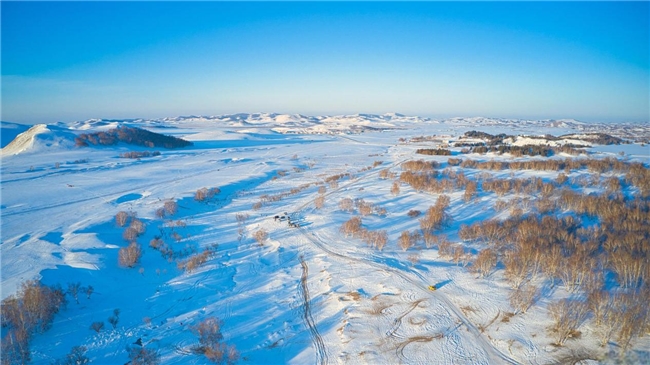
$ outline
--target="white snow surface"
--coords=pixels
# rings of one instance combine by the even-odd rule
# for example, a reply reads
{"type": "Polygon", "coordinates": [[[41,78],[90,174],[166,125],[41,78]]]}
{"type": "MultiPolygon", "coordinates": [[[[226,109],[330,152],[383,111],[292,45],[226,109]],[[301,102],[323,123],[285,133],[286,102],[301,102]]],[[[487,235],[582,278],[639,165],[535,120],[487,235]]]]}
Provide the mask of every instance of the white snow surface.
{"type": "MultiPolygon", "coordinates": [[[[586,327],[581,338],[560,349],[552,346],[546,304],[551,298],[540,300],[527,312],[502,321],[500,315],[511,311],[507,297],[511,289],[500,272],[482,279],[424,247],[402,251],[396,243],[401,231],[418,229],[418,221],[405,215],[412,208],[424,211],[436,201],[437,195],[419,193],[405,186],[397,197],[390,193],[392,181],[378,179],[379,170],[389,168],[397,173],[403,160],[426,158],[446,163],[448,157],[414,155],[414,149],[433,146],[431,142],[404,144],[397,139],[425,135],[443,135],[452,142],[468,130],[477,129],[496,134],[512,129],[531,135],[581,133],[581,123],[573,120],[521,122],[484,118],[456,118],[440,121],[397,114],[311,117],[297,114],[254,113],[207,117],[195,116],[151,120],[137,119],[122,121],[93,120],[66,124],[33,126],[2,149],[1,298],[13,295],[24,280],[37,278],[47,285],[77,282],[96,289],[90,298],[81,295],[77,304],[73,299],[56,317],[51,329],[34,337],[31,345],[33,364],[48,364],[65,356],[73,346],[84,346],[95,364],[125,364],[128,360],[124,347],[141,338],[146,347],[158,349],[164,364],[208,364],[206,359],[190,351],[198,343],[190,328],[208,316],[222,319],[224,340],[241,351],[241,364],[553,364],[574,353],[600,353],[595,334],[586,327]],[[118,158],[120,153],[144,148],[120,144],[116,146],[76,148],[72,140],[76,134],[104,130],[123,123],[191,140],[194,147],[162,151],[160,156],[137,159],[118,158]],[[364,227],[388,230],[390,243],[381,252],[357,240],[340,235],[338,228],[353,215],[340,210],[337,202],[346,197],[364,199],[388,210],[386,217],[364,216],[364,227]],[[138,240],[145,253],[135,269],[118,267],[118,249],[127,245],[113,217],[118,211],[135,212],[148,228],[138,240]],[[184,273],[149,246],[150,240],[159,235],[177,250],[190,246],[198,250],[218,243],[217,253],[196,271],[184,273]],[[323,209],[314,208],[317,189],[327,176],[349,172],[354,176],[327,186],[323,209]],[[121,310],[119,324],[97,333],[89,329],[91,322],[106,321],[116,307],[121,310]],[[305,184],[314,185],[253,210],[261,196],[281,194],[305,184]],[[203,187],[217,187],[222,191],[209,201],[194,201],[194,192],[203,187]],[[163,219],[154,214],[168,199],[178,202],[178,213],[163,219]],[[302,227],[293,229],[273,218],[286,212],[302,227]],[[261,246],[252,237],[260,228],[268,231],[268,240],[261,246]],[[238,213],[250,214],[242,225],[235,220],[238,213]],[[432,293],[426,286],[437,284],[440,289],[432,293]],[[171,238],[172,231],[178,234],[178,242],[171,238]],[[383,164],[369,169],[376,160],[383,164]]],[[[487,195],[468,205],[463,201],[461,190],[450,194],[454,228],[496,215],[491,208],[498,197],[487,195]]],[[[596,156],[614,156],[623,151],[627,160],[649,163],[646,146],[634,145],[592,147],[596,156]]],[[[647,353],[650,343],[646,337],[634,345],[647,353]]],[[[551,174],[525,171],[516,174],[555,178],[551,174]]],[[[569,295],[561,288],[553,293],[555,298],[569,295]]],[[[471,155],[483,160],[509,157],[471,155]]],[[[514,144],[531,144],[520,136],[514,144]]]]}

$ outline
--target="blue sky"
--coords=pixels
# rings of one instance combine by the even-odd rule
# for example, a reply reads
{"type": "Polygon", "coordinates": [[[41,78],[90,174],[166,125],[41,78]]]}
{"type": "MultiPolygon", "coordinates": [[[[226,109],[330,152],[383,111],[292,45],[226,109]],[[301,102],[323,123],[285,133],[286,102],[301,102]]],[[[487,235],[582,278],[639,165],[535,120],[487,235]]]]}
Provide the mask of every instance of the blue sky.
{"type": "Polygon", "coordinates": [[[195,114],[211,115],[238,112],[271,112],[317,114],[397,112],[434,117],[475,116],[522,118],[574,118],[586,121],[648,121],[650,113],[649,2],[429,2],[425,3],[271,2],[1,2],[2,30],[2,120],[29,123],[81,120],[91,118],[149,118],[195,114]]]}

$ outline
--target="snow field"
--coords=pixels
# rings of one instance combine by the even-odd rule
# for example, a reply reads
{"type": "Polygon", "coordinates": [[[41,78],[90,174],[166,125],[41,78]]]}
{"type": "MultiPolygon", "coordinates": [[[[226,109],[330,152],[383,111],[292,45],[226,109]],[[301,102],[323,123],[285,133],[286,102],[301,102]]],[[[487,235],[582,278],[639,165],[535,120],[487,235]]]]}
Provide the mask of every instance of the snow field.
{"type": "MultiPolygon", "coordinates": [[[[237,121],[244,128],[206,124],[205,120],[159,122],[150,129],[190,139],[196,144],[188,149],[163,151],[162,155],[134,160],[118,158],[119,153],[141,148],[125,146],[77,149],[60,142],[49,147],[37,138],[30,149],[2,160],[2,299],[14,293],[21,282],[38,276],[47,285],[80,282],[96,289],[89,298],[82,294],[57,315],[51,329],[35,337],[31,344],[33,363],[40,365],[65,356],[72,346],[85,345],[94,364],[127,362],[125,347],[140,338],[146,347],[158,349],[164,364],[203,364],[208,360],[191,352],[197,341],[190,328],[209,315],[222,319],[224,340],[241,351],[241,363],[262,364],[344,363],[475,364],[518,363],[544,364],[557,362],[573,352],[600,353],[590,325],[582,326],[582,337],[563,348],[553,347],[545,308],[551,297],[542,297],[527,313],[513,315],[506,295],[511,289],[500,270],[483,279],[420,244],[404,252],[396,243],[402,231],[419,229],[418,218],[407,217],[409,209],[424,211],[434,204],[439,194],[420,193],[403,183],[397,196],[390,193],[394,179],[379,179],[379,171],[388,168],[399,176],[400,163],[408,159],[436,160],[446,169],[448,156],[414,155],[416,148],[432,148],[430,143],[399,144],[397,139],[432,134],[456,136],[476,126],[428,123],[413,125],[390,121],[403,129],[347,135],[276,135],[266,119],[288,123],[292,118],[258,116],[263,121],[254,126],[250,118],[237,121]],[[386,210],[386,214],[362,216],[364,228],[388,231],[389,243],[381,252],[339,232],[340,224],[359,213],[342,212],[337,205],[342,198],[360,199],[386,210]],[[127,245],[113,219],[118,211],[136,212],[148,229],[138,240],[145,252],[135,269],[117,267],[117,249],[127,245]],[[183,272],[148,246],[150,240],[159,235],[175,249],[193,248],[197,251],[218,243],[217,253],[193,272],[183,272]],[[108,324],[99,334],[89,329],[91,322],[106,320],[116,307],[122,311],[116,329],[108,324]],[[193,200],[194,191],[217,186],[222,191],[207,203],[193,200]],[[169,200],[177,201],[178,213],[161,220],[155,211],[169,200]],[[294,229],[272,217],[287,211],[300,226],[294,229]],[[326,187],[324,207],[317,210],[313,204],[320,186],[326,187]],[[269,236],[261,246],[252,236],[263,228],[269,236]],[[324,183],[326,177],[349,173],[334,184],[324,183]],[[248,218],[238,224],[236,214],[248,213],[248,218]],[[278,201],[263,201],[264,196],[282,196],[278,201]],[[431,293],[426,286],[436,284],[440,290],[431,293]],[[174,232],[181,237],[178,242],[170,236],[174,232]],[[291,189],[310,184],[293,194],[291,189]]],[[[493,209],[497,199],[509,203],[522,197],[510,194],[500,197],[479,190],[477,199],[465,203],[462,189],[449,194],[452,223],[443,231],[454,244],[459,226],[493,217],[507,218],[511,211],[493,209]]],[[[558,172],[522,171],[483,171],[463,169],[468,178],[475,179],[537,176],[546,181],[556,179],[558,172]]],[[[626,152],[626,159],[648,162],[640,145],[593,147],[602,156],[626,152]]],[[[509,161],[509,156],[471,154],[451,157],[509,161]]],[[[561,288],[547,288],[553,299],[570,296],[561,288]]],[[[642,352],[649,347],[647,335],[635,345],[642,352]]],[[[466,250],[474,254],[482,247],[474,243],[465,245],[466,250]]],[[[585,171],[572,171],[569,180],[588,175],[585,171]]],[[[79,131],[102,127],[88,124],[75,126],[79,131]]],[[[504,127],[494,126],[481,129],[502,131],[504,127]]],[[[570,131],[550,128],[556,135],[570,131]]],[[[531,212],[536,196],[527,205],[531,212]]]]}

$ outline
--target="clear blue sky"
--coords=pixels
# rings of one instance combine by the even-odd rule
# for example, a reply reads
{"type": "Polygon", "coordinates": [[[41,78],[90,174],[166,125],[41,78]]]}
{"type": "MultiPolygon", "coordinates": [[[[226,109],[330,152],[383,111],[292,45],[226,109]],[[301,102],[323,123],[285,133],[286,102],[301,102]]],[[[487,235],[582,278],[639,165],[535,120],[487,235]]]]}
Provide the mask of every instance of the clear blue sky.
{"type": "Polygon", "coordinates": [[[648,121],[650,112],[649,21],[649,2],[482,2],[382,3],[154,2],[2,2],[2,120],[29,123],[80,120],[90,118],[147,118],[196,114],[210,115],[237,112],[271,112],[317,114],[397,112],[434,117],[475,116],[526,118],[574,118],[587,121],[648,121]]]}

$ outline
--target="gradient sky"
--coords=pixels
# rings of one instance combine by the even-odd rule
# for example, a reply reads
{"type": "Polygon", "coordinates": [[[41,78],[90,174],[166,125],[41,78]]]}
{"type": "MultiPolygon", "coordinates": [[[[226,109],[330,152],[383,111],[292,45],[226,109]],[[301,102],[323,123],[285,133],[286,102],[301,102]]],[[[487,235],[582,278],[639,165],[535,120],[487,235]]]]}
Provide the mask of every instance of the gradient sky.
{"type": "Polygon", "coordinates": [[[96,118],[151,118],[194,114],[211,115],[238,112],[268,112],[320,114],[396,112],[433,117],[476,116],[515,118],[574,118],[585,121],[649,121],[650,109],[649,25],[650,9],[649,2],[431,2],[427,3],[267,2],[1,2],[2,120],[26,123],[69,121],[96,118]]]}

